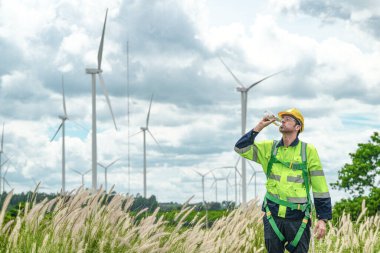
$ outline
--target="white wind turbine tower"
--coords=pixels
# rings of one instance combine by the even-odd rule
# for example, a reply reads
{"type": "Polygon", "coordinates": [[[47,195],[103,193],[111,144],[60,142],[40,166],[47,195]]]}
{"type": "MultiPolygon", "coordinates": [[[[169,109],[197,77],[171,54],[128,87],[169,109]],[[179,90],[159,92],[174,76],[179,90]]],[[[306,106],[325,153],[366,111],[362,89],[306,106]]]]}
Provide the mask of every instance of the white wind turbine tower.
{"type": "MultiPolygon", "coordinates": [[[[220,56],[219,58],[220,60],[227,70],[228,70],[239,86],[235,89],[241,93],[241,109],[242,135],[244,135],[246,131],[247,105],[247,98],[249,90],[261,82],[269,78],[282,72],[278,72],[268,76],[260,80],[255,82],[249,86],[247,87],[243,85],[240,81],[233,73],[229,68],[224,62],[220,56]]],[[[246,190],[247,183],[246,172],[246,161],[243,157],[242,162],[242,172],[241,170],[242,178],[242,204],[246,204],[247,199],[246,198],[247,193],[246,190]]]]}
{"type": "Polygon", "coordinates": [[[227,175],[228,176],[222,179],[226,181],[226,200],[228,203],[228,185],[231,185],[229,181],[229,177],[231,173],[231,172],[227,175]]]}
{"type": "Polygon", "coordinates": [[[98,165],[102,167],[103,169],[104,167],[105,175],[105,190],[107,193],[107,172],[109,167],[110,167],[119,160],[121,159],[117,159],[115,160],[106,166],[98,162],[98,165]]]}
{"type": "Polygon", "coordinates": [[[86,73],[91,74],[92,80],[92,189],[95,190],[97,189],[97,138],[96,117],[96,75],[98,75],[100,84],[103,89],[104,94],[111,113],[116,131],[117,129],[115,118],[112,109],[108,94],[102,75],[102,71],[101,66],[105,32],[108,9],[107,9],[104,22],[101,39],[98,52],[98,59],[97,57],[98,64],[97,68],[86,68],[86,73]]]}
{"type": "Polygon", "coordinates": [[[62,192],[65,193],[66,191],[65,185],[66,181],[65,172],[65,122],[68,118],[67,112],[66,109],[65,97],[64,88],[64,83],[63,74],[62,76],[62,87],[63,107],[63,115],[59,115],[58,118],[62,121],[60,125],[54,135],[51,139],[50,141],[52,142],[55,138],[60,130],[62,129],[62,180],[62,192]]]}
{"type": "Polygon", "coordinates": [[[80,175],[81,175],[82,187],[84,187],[84,176],[92,170],[90,169],[84,172],[81,172],[77,170],[73,169],[73,171],[80,175]]]}
{"type": "Polygon", "coordinates": [[[151,107],[153,98],[153,94],[152,94],[146,120],[146,126],[144,127],[140,127],[141,131],[139,132],[143,132],[143,156],[144,154],[143,161],[143,167],[144,165],[143,172],[143,180],[144,194],[144,198],[148,197],[147,196],[147,192],[146,173],[147,175],[146,168],[146,132],[148,132],[159,147],[160,147],[159,143],[158,142],[150,131],[149,128],[149,120],[151,107]]]}

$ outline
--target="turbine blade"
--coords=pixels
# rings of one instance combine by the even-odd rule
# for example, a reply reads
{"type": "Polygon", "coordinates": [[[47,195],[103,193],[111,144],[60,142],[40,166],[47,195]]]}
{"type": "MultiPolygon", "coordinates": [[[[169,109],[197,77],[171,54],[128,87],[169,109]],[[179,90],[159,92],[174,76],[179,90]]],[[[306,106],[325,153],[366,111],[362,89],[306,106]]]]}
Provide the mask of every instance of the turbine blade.
{"type": "Polygon", "coordinates": [[[110,110],[110,114],[111,113],[115,128],[117,131],[117,128],[115,118],[113,113],[112,108],[109,97],[108,92],[105,85],[103,78],[101,73],[98,74],[100,82],[100,83],[103,89],[104,94],[106,98],[106,100],[110,110]]]}
{"type": "Polygon", "coordinates": [[[6,160],[0,165],[1,167],[5,165],[10,159],[9,158],[6,160]]]}
{"type": "Polygon", "coordinates": [[[3,152],[3,148],[4,134],[4,122],[3,125],[2,133],[1,142],[1,151],[0,152],[3,152]]]}
{"type": "Polygon", "coordinates": [[[3,178],[3,181],[6,182],[9,187],[12,188],[12,187],[7,180],[8,179],[3,178]]]}
{"type": "Polygon", "coordinates": [[[98,162],[97,164],[101,167],[103,168],[107,168],[105,166],[98,162]]]}
{"type": "Polygon", "coordinates": [[[84,174],[86,174],[90,172],[91,171],[93,170],[91,169],[87,170],[84,174]]]}
{"type": "Polygon", "coordinates": [[[255,174],[256,173],[252,174],[252,175],[248,183],[249,184],[250,184],[255,174]]]}
{"type": "Polygon", "coordinates": [[[162,148],[158,142],[150,131],[149,129],[147,130],[150,135],[154,140],[159,147],[162,152],[164,152],[162,149],[162,148]]]}
{"type": "Polygon", "coordinates": [[[267,79],[283,72],[284,72],[284,70],[279,72],[278,72],[270,75],[254,83],[248,87],[247,91],[248,91],[253,87],[260,83],[261,82],[267,79]]]}
{"type": "Polygon", "coordinates": [[[63,104],[63,108],[65,117],[67,118],[67,114],[66,107],[65,99],[64,84],[64,78],[62,74],[62,88],[63,104]]]}
{"type": "Polygon", "coordinates": [[[127,137],[129,138],[134,136],[142,132],[142,130],[140,131],[135,133],[127,137]]]}
{"type": "Polygon", "coordinates": [[[203,176],[201,173],[193,169],[192,170],[198,174],[198,175],[203,176]]]}
{"type": "Polygon", "coordinates": [[[235,169],[236,168],[240,160],[240,156],[239,156],[235,165],[235,169]]]}
{"type": "Polygon", "coordinates": [[[153,93],[151,97],[151,98],[148,112],[146,122],[146,128],[148,128],[149,122],[150,113],[153,97],[153,93]]]}
{"type": "Polygon", "coordinates": [[[110,167],[115,163],[120,160],[120,159],[121,158],[117,159],[110,163],[107,167],[108,169],[110,167]]]}
{"type": "Polygon", "coordinates": [[[238,84],[243,87],[245,87],[240,81],[234,74],[230,69],[225,63],[219,55],[218,57],[219,59],[225,67],[230,73],[238,84]]]}
{"type": "Polygon", "coordinates": [[[248,163],[254,172],[255,174],[256,172],[256,171],[252,164],[248,162],[248,163]]]}
{"type": "Polygon", "coordinates": [[[98,70],[101,70],[102,56],[104,42],[104,38],[106,25],[108,10],[108,9],[107,7],[104,23],[102,33],[102,35],[99,47],[98,54],[98,70]]]}
{"type": "Polygon", "coordinates": [[[73,171],[81,175],[83,174],[77,170],[73,169],[73,171]]]}
{"type": "Polygon", "coordinates": [[[57,130],[52,138],[51,138],[50,142],[52,142],[62,127],[63,123],[64,122],[62,122],[57,130]]]}
{"type": "Polygon", "coordinates": [[[5,177],[7,173],[9,168],[9,163],[3,175],[3,177],[5,177]]]}

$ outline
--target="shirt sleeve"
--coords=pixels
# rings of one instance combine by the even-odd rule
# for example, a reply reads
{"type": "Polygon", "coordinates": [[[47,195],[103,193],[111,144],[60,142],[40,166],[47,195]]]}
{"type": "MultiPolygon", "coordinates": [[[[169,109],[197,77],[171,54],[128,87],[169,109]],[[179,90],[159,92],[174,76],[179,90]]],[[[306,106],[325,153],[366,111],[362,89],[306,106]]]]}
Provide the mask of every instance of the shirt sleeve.
{"type": "Polygon", "coordinates": [[[316,211],[317,217],[319,219],[325,219],[329,220],[332,219],[332,210],[331,199],[328,187],[324,173],[317,151],[313,145],[308,144],[307,155],[307,164],[309,172],[310,179],[316,211]]]}
{"type": "Polygon", "coordinates": [[[251,130],[240,138],[236,144],[234,150],[240,155],[245,158],[261,164],[265,172],[269,162],[271,149],[273,144],[273,140],[255,141],[255,139],[258,134],[258,132],[251,130]]]}

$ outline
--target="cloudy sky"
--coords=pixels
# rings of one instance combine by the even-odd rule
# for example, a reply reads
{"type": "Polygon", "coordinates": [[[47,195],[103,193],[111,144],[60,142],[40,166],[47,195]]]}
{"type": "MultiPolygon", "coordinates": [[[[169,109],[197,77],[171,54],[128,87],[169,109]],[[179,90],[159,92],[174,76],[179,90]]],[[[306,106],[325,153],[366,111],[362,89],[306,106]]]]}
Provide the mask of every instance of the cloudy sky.
{"type": "MultiPolygon", "coordinates": [[[[368,141],[373,132],[380,130],[380,32],[380,4],[372,0],[351,1],[272,0],[268,1],[236,0],[110,0],[106,1],[72,0],[52,1],[0,0],[0,45],[1,49],[0,72],[0,118],[4,125],[3,160],[11,158],[2,168],[5,178],[16,192],[27,191],[35,187],[34,181],[42,181],[42,191],[57,192],[61,187],[61,140],[60,133],[54,141],[50,141],[61,122],[58,116],[63,114],[61,80],[63,74],[67,106],[66,139],[67,190],[75,189],[81,185],[81,176],[72,170],[85,171],[91,169],[91,77],[84,72],[86,67],[96,67],[98,50],[106,9],[109,8],[102,64],[103,73],[118,127],[116,132],[101,87],[97,87],[98,162],[106,165],[120,158],[108,171],[108,185],[114,185],[118,192],[135,194],[143,192],[143,138],[141,133],[136,134],[145,123],[150,97],[154,94],[149,126],[160,147],[147,135],[147,173],[148,195],[155,194],[159,202],[174,201],[182,203],[194,195],[193,202],[202,200],[201,178],[194,170],[204,173],[211,169],[223,166],[234,166],[238,157],[232,149],[241,135],[241,116],[240,94],[236,90],[237,83],[220,62],[218,56],[222,58],[243,84],[248,85],[275,72],[284,71],[250,90],[248,97],[247,129],[253,128],[266,110],[275,112],[293,107],[299,108],[305,115],[305,130],[300,139],[316,145],[329,183],[337,181],[337,172],[345,163],[350,162],[349,153],[355,151],[358,143],[368,141]],[[127,72],[127,41],[129,46],[129,68],[127,72]],[[130,98],[128,110],[128,81],[130,98]]],[[[257,139],[280,139],[278,129],[273,125],[264,130],[257,139]]],[[[213,178],[207,177],[205,195],[207,201],[215,201],[215,188],[211,188],[213,178]]],[[[225,181],[218,181],[218,201],[227,199],[225,181]]],[[[264,175],[259,173],[257,177],[259,196],[264,194],[264,175]]],[[[334,202],[348,194],[333,190],[332,198],[334,202]]],[[[231,170],[214,170],[218,178],[226,177],[231,170]]],[[[104,184],[104,169],[98,168],[98,184],[104,184]]],[[[248,187],[248,199],[255,197],[253,180],[248,187]]],[[[86,187],[91,187],[91,172],[84,177],[86,187]]],[[[228,199],[234,199],[234,188],[229,186],[228,199]]],[[[248,181],[254,171],[248,166],[248,181]]],[[[261,167],[252,163],[253,168],[259,171],[261,167]]],[[[233,184],[233,172],[229,178],[233,184]]]]}

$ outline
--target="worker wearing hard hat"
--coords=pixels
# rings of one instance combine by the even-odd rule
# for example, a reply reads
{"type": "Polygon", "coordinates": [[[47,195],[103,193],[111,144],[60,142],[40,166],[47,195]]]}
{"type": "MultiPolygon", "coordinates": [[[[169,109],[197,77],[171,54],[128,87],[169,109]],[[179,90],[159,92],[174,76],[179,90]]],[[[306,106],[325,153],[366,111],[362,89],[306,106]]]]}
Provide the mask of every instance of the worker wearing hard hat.
{"type": "Polygon", "coordinates": [[[314,230],[318,239],[324,237],[326,230],[326,222],[332,218],[331,199],[321,163],[315,147],[299,140],[298,135],[305,129],[304,117],[298,109],[292,108],[278,113],[281,123],[279,130],[282,134],[282,138],[278,140],[254,141],[260,131],[275,121],[276,117],[264,117],[254,128],[239,139],[235,146],[235,151],[245,158],[252,160],[262,165],[267,178],[266,189],[267,189],[262,208],[265,213],[263,218],[264,228],[265,245],[269,253],[274,252],[284,252],[285,248],[291,252],[308,252],[310,237],[311,211],[311,189],[313,196],[317,220],[314,230]]]}

